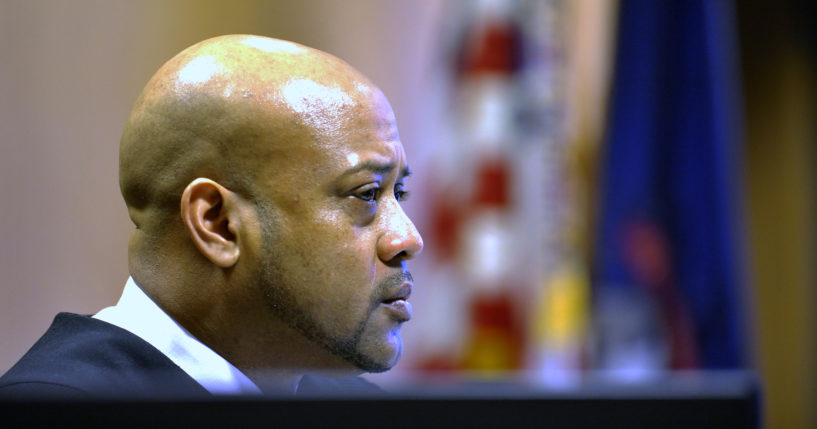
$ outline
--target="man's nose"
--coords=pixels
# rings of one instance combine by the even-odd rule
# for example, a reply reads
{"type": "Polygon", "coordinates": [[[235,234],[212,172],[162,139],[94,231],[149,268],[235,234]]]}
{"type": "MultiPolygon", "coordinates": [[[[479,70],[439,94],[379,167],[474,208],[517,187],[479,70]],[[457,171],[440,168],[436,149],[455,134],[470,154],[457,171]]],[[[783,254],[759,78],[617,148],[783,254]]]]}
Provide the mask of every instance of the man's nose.
{"type": "Polygon", "coordinates": [[[423,248],[423,240],[421,236],[413,223],[398,203],[395,201],[391,203],[391,209],[387,211],[383,233],[379,238],[377,245],[378,257],[385,262],[392,262],[396,260],[402,261],[410,259],[420,254],[423,248]]]}

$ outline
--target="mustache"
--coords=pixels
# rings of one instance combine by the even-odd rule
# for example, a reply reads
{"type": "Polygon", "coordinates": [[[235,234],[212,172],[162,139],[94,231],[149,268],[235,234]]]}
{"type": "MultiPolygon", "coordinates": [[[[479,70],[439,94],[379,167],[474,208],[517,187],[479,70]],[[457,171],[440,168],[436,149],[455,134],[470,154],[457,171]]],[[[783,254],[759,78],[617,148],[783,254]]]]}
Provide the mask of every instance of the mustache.
{"type": "Polygon", "coordinates": [[[409,271],[402,271],[402,272],[391,274],[380,282],[377,287],[376,292],[373,297],[372,305],[378,303],[382,299],[393,293],[405,283],[407,282],[413,284],[414,283],[412,275],[409,271]]]}

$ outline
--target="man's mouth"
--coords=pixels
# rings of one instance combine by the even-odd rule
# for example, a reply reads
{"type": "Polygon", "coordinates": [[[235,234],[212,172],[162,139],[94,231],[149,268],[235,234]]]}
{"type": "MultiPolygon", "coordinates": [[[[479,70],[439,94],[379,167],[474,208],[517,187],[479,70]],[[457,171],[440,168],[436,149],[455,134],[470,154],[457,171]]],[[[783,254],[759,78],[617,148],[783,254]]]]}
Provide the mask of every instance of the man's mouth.
{"type": "Polygon", "coordinates": [[[383,300],[384,303],[392,302],[401,300],[406,301],[411,296],[413,286],[410,282],[406,281],[399,288],[395,290],[384,299],[383,300]]]}
{"type": "Polygon", "coordinates": [[[408,300],[412,291],[412,283],[406,282],[399,288],[384,299],[381,302],[389,311],[396,321],[403,322],[410,320],[412,313],[412,307],[408,300]]]}

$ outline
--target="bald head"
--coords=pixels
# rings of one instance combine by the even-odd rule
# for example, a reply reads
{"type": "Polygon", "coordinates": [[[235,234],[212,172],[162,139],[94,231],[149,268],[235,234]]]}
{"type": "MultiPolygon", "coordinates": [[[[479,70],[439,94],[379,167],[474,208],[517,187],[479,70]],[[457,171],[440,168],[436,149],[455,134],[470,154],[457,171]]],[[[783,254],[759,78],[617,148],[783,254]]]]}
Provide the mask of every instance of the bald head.
{"type": "Polygon", "coordinates": [[[120,146],[120,186],[132,220],[141,229],[148,233],[162,229],[175,220],[179,199],[186,185],[199,176],[209,178],[244,196],[253,197],[256,177],[262,166],[283,159],[293,146],[338,140],[343,129],[338,124],[349,119],[358,105],[370,103],[373,98],[387,103],[380,92],[363,76],[344,62],[328,54],[295,43],[255,36],[231,35],[206,40],[188,48],[167,62],[151,79],[137,100],[125,127],[120,146]]]}
{"type": "Polygon", "coordinates": [[[355,69],[331,55],[294,43],[254,36],[235,35],[210,39],[190,47],[166,63],[149,82],[135,104],[124,131],[120,151],[120,186],[135,227],[129,245],[129,270],[135,281],[162,309],[196,337],[241,369],[304,368],[384,370],[395,364],[401,352],[400,326],[412,316],[407,301],[412,282],[405,263],[422,250],[422,239],[400,206],[410,170],[397,132],[394,114],[383,94],[355,69]]]}

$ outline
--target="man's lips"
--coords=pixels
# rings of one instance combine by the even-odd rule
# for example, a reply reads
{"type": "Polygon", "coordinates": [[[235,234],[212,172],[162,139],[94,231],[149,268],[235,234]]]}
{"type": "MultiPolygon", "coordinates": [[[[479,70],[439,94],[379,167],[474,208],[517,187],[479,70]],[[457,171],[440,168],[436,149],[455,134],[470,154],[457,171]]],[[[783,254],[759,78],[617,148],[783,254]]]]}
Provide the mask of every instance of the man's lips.
{"type": "Polygon", "coordinates": [[[409,282],[404,282],[399,288],[394,291],[387,297],[382,300],[384,303],[388,303],[393,302],[399,300],[408,300],[412,292],[413,285],[409,282]]]}
{"type": "Polygon", "coordinates": [[[413,285],[409,282],[405,282],[387,297],[381,301],[382,305],[387,308],[394,318],[399,322],[404,322],[410,320],[412,315],[412,307],[408,300],[412,292],[413,285]]]}

